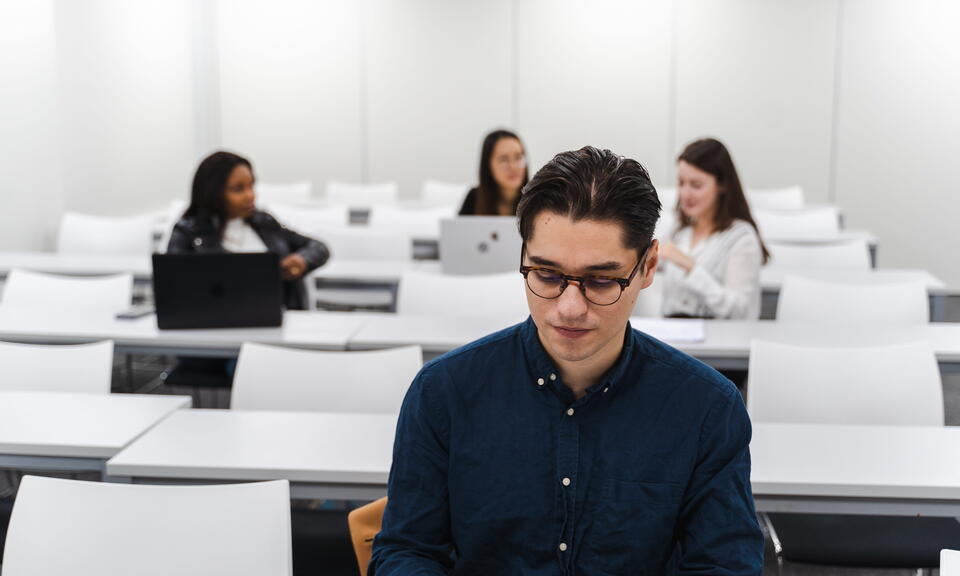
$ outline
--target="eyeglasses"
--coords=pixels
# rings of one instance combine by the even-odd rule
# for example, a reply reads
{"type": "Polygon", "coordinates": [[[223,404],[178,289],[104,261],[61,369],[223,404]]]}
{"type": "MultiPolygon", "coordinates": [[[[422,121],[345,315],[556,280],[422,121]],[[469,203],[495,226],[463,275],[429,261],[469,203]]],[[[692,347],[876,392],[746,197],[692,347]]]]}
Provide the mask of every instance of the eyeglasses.
{"type": "Polygon", "coordinates": [[[579,276],[567,275],[554,269],[540,266],[520,266],[520,272],[524,277],[527,285],[531,292],[537,296],[548,300],[559,298],[570,282],[577,282],[581,292],[588,301],[599,306],[609,306],[615,304],[620,298],[624,290],[629,286],[645,260],[646,249],[627,278],[622,278],[600,275],[589,275],[579,276]]]}

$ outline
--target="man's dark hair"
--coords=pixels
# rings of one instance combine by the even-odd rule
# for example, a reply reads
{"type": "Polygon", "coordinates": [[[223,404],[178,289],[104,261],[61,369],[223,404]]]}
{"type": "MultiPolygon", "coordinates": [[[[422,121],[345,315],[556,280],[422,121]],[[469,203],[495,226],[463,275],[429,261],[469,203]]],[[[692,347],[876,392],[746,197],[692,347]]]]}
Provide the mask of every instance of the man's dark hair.
{"type": "Polygon", "coordinates": [[[579,150],[560,153],[538,171],[523,190],[517,213],[519,230],[525,245],[532,237],[535,218],[544,210],[568,217],[573,220],[613,221],[621,225],[624,245],[642,254],[651,243],[661,207],[657,194],[646,169],[637,161],[620,156],[608,150],[602,150],[588,146],[579,150]]]}

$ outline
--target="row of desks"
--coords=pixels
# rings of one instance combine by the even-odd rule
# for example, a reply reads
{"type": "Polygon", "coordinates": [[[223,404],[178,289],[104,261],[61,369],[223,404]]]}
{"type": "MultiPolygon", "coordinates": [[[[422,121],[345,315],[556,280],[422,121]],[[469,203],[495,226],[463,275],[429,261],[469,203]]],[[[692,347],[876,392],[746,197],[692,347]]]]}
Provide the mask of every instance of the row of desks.
{"type": "MultiPolygon", "coordinates": [[[[289,479],[293,498],[371,500],[386,494],[396,419],[394,415],[204,410],[188,410],[188,397],[74,394],[31,392],[0,392],[0,467],[34,470],[99,470],[108,480],[120,482],[194,484],[289,479]]],[[[960,443],[960,428],[807,425],[755,423],[751,446],[753,491],[758,510],[786,512],[960,516],[960,459],[952,457],[960,443]]]]}
{"type": "MultiPolygon", "coordinates": [[[[283,327],[273,328],[186,330],[158,330],[154,315],[132,320],[95,318],[83,315],[0,308],[0,340],[42,344],[64,344],[114,340],[118,353],[162,354],[216,357],[236,357],[242,344],[248,342],[322,350],[367,350],[419,344],[429,359],[522,320],[515,318],[429,316],[378,313],[289,311],[285,313],[283,327]]],[[[747,368],[751,340],[758,339],[801,345],[827,346],[878,345],[917,341],[929,342],[944,371],[960,370],[960,323],[936,323],[880,329],[854,326],[825,328],[814,324],[786,324],[767,320],[747,321],[657,319],[633,318],[634,327],[664,340],[685,352],[721,369],[747,368]]]]}

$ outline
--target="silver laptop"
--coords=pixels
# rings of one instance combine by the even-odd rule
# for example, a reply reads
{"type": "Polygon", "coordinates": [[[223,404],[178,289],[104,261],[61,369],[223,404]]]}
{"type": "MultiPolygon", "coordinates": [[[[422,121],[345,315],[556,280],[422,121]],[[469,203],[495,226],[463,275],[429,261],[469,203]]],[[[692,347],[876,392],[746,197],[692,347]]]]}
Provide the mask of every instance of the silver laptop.
{"type": "Polygon", "coordinates": [[[517,219],[512,216],[463,216],[452,219],[441,220],[439,247],[442,273],[462,275],[501,273],[519,270],[522,244],[517,227],[517,219]]]}

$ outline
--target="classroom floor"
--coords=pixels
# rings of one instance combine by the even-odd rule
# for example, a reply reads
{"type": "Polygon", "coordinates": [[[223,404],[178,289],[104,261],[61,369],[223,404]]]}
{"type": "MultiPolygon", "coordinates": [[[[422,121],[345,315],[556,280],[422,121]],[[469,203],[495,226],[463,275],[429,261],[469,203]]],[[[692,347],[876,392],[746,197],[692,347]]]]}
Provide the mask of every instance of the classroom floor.
{"type": "MultiPolygon", "coordinates": [[[[769,536],[765,544],[764,576],[913,576],[917,571],[905,569],[850,568],[786,562],[778,566],[769,536]]],[[[341,541],[337,544],[338,552],[335,558],[328,558],[310,549],[309,542],[301,541],[295,544],[295,574],[325,574],[329,576],[356,576],[358,572],[351,561],[347,541],[341,541]]],[[[125,360],[121,358],[117,360],[114,373],[114,388],[118,391],[138,390],[154,381],[164,368],[166,359],[155,357],[138,357],[132,360],[132,378],[125,360]]],[[[221,388],[184,388],[158,390],[157,391],[193,395],[195,407],[214,408],[226,408],[229,404],[229,390],[221,388]]],[[[945,374],[943,378],[945,413],[946,424],[950,426],[960,426],[960,374],[945,374]]],[[[2,543],[9,514],[10,499],[0,497],[0,543],[2,543]]],[[[947,320],[953,322],[960,322],[960,297],[949,299],[947,309],[947,320]]],[[[315,530],[307,519],[307,530],[315,530]]],[[[932,574],[937,575],[939,571],[933,570],[932,574]]],[[[323,525],[319,530],[328,530],[323,525]]],[[[325,539],[330,534],[323,534],[325,539]]]]}

